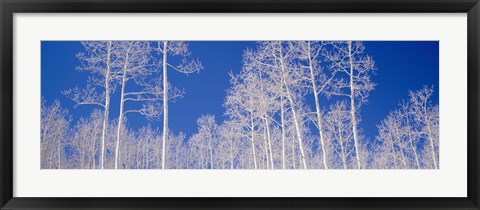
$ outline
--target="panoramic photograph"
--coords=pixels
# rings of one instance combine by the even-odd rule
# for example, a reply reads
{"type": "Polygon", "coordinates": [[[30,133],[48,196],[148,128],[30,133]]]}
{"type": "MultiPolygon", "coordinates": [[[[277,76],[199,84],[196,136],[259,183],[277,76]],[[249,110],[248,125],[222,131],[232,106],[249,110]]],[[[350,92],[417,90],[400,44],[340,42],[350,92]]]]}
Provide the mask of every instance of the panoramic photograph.
{"type": "Polygon", "coordinates": [[[279,40],[235,41],[89,40],[85,41],[41,41],[41,138],[40,169],[191,169],[218,170],[231,169],[320,170],[325,169],[348,170],[417,169],[440,169],[439,76],[439,41],[365,41],[279,40]]]}

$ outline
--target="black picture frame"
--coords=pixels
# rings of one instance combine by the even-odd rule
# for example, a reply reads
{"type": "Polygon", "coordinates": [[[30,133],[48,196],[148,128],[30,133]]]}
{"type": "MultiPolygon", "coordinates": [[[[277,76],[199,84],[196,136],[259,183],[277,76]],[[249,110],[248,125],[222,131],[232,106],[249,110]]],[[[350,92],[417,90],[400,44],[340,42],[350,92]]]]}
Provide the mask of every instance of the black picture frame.
{"type": "Polygon", "coordinates": [[[1,123],[0,134],[1,138],[0,151],[0,203],[1,209],[190,209],[377,209],[479,209],[479,156],[480,148],[478,143],[480,130],[479,123],[479,91],[480,87],[479,68],[479,20],[480,6],[478,0],[338,0],[233,0],[227,1],[213,0],[87,0],[0,0],[1,16],[1,38],[0,115],[1,123]],[[39,198],[13,197],[13,121],[13,111],[15,107],[13,103],[13,13],[132,13],[200,13],[204,12],[219,13],[256,13],[260,12],[273,13],[285,12],[290,13],[448,13],[467,13],[468,23],[468,154],[467,198],[315,198],[39,198]]]}

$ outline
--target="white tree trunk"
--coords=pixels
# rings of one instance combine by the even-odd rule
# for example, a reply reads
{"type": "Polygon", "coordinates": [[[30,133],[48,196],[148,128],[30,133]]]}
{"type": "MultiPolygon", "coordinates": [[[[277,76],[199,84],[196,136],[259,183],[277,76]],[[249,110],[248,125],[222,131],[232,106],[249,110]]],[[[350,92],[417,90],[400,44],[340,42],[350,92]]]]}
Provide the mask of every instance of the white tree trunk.
{"type": "Polygon", "coordinates": [[[250,125],[251,131],[251,139],[252,151],[254,166],[255,170],[256,169],[258,168],[256,160],[256,155],[254,137],[254,128],[253,117],[253,113],[251,113],[250,125]]]}
{"type": "Polygon", "coordinates": [[[313,93],[315,101],[316,112],[319,135],[319,138],[322,151],[323,162],[325,169],[328,169],[327,158],[324,140],[323,131],[323,127],[321,113],[320,105],[318,95],[319,94],[317,88],[313,68],[310,50],[310,41],[308,41],[308,58],[309,60],[310,78],[313,90],[313,93]]]}
{"type": "Polygon", "coordinates": [[[49,163],[49,167],[47,168],[52,169],[53,165],[54,157],[54,149],[51,149],[50,154],[49,163]]]}
{"type": "Polygon", "coordinates": [[[86,148],[85,144],[86,142],[82,140],[82,141],[79,146],[80,146],[80,168],[83,169],[84,169],[85,165],[85,160],[86,148]]]}
{"type": "Polygon", "coordinates": [[[139,169],[140,163],[139,157],[140,147],[140,143],[137,143],[136,156],[136,169],[139,169]]]}
{"type": "Polygon", "coordinates": [[[301,155],[301,159],[303,164],[304,169],[307,169],[307,165],[306,163],[305,156],[303,148],[303,140],[300,128],[300,125],[298,121],[297,114],[294,101],[293,102],[293,97],[290,90],[289,85],[286,80],[285,75],[285,66],[283,58],[282,46],[280,46],[280,58],[282,73],[281,73],[283,78],[285,89],[287,93],[287,98],[290,104],[291,109],[295,126],[297,137],[299,143],[299,147],[301,155]]]}
{"type": "Polygon", "coordinates": [[[351,104],[350,108],[351,108],[350,112],[352,121],[352,128],[354,139],[355,153],[356,157],[357,167],[359,169],[361,168],[359,151],[358,146],[357,122],[356,118],[356,114],[355,99],[355,89],[353,79],[354,81],[353,74],[353,62],[352,47],[352,43],[350,40],[348,43],[348,50],[350,66],[350,75],[349,73],[350,79],[350,100],[351,104]]]}
{"type": "Polygon", "coordinates": [[[105,148],[106,132],[106,130],[108,126],[109,108],[110,102],[110,60],[112,44],[112,41],[109,41],[108,45],[107,54],[107,69],[105,75],[105,95],[104,114],[101,144],[101,156],[100,160],[101,164],[100,164],[101,169],[104,169],[105,148]]]}
{"type": "MultiPolygon", "coordinates": [[[[213,152],[212,139],[213,139],[210,135],[209,137],[209,147],[210,163],[210,169],[214,169],[213,156],[213,152]]],[[[210,134],[211,136],[211,131],[210,134]]]]}
{"type": "MultiPolygon", "coordinates": [[[[300,126],[298,121],[297,114],[295,108],[293,104],[293,99],[291,98],[290,92],[289,94],[290,96],[288,97],[291,105],[292,114],[294,119],[295,128],[299,145],[300,152],[301,158],[303,165],[304,169],[307,169],[307,166],[305,158],[304,149],[303,151],[302,135],[300,130],[300,126]]],[[[289,91],[287,87],[287,92],[289,92],[289,91]]]]}
{"type": "Polygon", "coordinates": [[[391,148],[391,152],[393,156],[394,169],[398,168],[397,167],[396,151],[395,153],[395,151],[393,138],[390,133],[391,148]]]}
{"type": "Polygon", "coordinates": [[[400,132],[399,132],[397,123],[395,121],[394,127],[395,125],[395,134],[397,139],[398,145],[399,143],[400,152],[402,157],[402,161],[404,168],[408,168],[407,163],[407,162],[404,152],[401,142],[401,137],[400,132]]]}
{"type": "Polygon", "coordinates": [[[95,130],[93,138],[92,151],[91,150],[92,162],[92,169],[95,169],[95,147],[96,143],[97,131],[97,127],[95,126],[94,128],[95,130]]]}
{"type": "Polygon", "coordinates": [[[123,121],[124,105],[125,87],[126,83],[126,79],[128,64],[128,60],[130,48],[130,45],[127,51],[126,50],[125,62],[123,70],[122,80],[121,87],[121,91],[120,108],[118,122],[116,135],[115,152],[115,159],[114,168],[117,169],[118,167],[119,150],[120,134],[123,121]]]}
{"type": "Polygon", "coordinates": [[[292,145],[291,143],[292,147],[292,157],[293,169],[296,169],[296,164],[295,149],[295,140],[292,140],[292,145]]]}
{"type": "Polygon", "coordinates": [[[430,123],[428,119],[428,114],[426,109],[426,105],[425,104],[424,110],[424,114],[427,127],[428,134],[428,138],[429,138],[432,156],[433,162],[434,160],[434,165],[435,169],[438,169],[438,165],[435,152],[433,139],[432,136],[431,128],[430,123]]]}
{"type": "Polygon", "coordinates": [[[163,99],[163,112],[164,116],[163,120],[163,124],[162,145],[162,169],[166,168],[165,162],[166,156],[166,144],[168,132],[168,90],[167,69],[167,48],[168,42],[164,40],[163,57],[163,92],[164,90],[163,99]]]}
{"type": "MultiPolygon", "coordinates": [[[[265,158],[262,158],[263,161],[264,159],[264,166],[265,164],[265,159],[266,161],[266,167],[267,169],[270,168],[270,161],[268,151],[268,145],[266,124],[264,122],[264,127],[263,131],[264,130],[263,134],[264,138],[264,146],[265,154],[265,158]]],[[[263,121],[265,122],[264,119],[263,121]]]]}
{"type": "Polygon", "coordinates": [[[273,153],[271,139],[270,129],[269,125],[268,116],[265,116],[265,124],[267,132],[268,145],[269,147],[270,161],[271,169],[272,169],[276,168],[274,166],[273,153]]]}
{"type": "Polygon", "coordinates": [[[409,123],[409,119],[407,115],[406,119],[407,119],[408,132],[407,130],[408,134],[410,145],[411,146],[414,153],[414,155],[416,163],[417,169],[420,169],[420,165],[418,156],[416,148],[413,143],[413,139],[411,135],[411,128],[409,123]]]}
{"type": "Polygon", "coordinates": [[[342,130],[341,128],[340,121],[338,121],[337,126],[338,128],[339,142],[341,149],[342,160],[342,164],[344,169],[347,169],[346,158],[346,153],[345,148],[343,143],[344,139],[343,141],[343,136],[341,130],[342,130]]]}

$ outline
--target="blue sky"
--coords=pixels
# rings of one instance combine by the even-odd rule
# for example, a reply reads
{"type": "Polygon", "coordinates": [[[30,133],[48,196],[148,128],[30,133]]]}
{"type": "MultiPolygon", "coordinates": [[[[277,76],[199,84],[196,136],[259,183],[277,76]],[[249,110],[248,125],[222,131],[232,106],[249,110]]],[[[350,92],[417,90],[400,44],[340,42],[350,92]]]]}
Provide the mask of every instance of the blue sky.
{"type": "MultiPolygon", "coordinates": [[[[433,103],[438,104],[439,70],[439,46],[437,41],[366,41],[365,45],[367,54],[371,55],[375,61],[377,70],[371,79],[377,84],[375,90],[371,92],[368,104],[364,105],[361,110],[362,121],[359,126],[364,132],[367,138],[374,138],[377,133],[376,125],[392,110],[398,107],[398,103],[403,99],[407,99],[409,90],[419,89],[424,85],[434,85],[434,91],[433,103]]],[[[214,114],[219,124],[224,118],[224,109],[222,105],[225,97],[225,90],[230,87],[228,72],[238,73],[241,68],[243,51],[248,48],[255,48],[255,42],[233,41],[195,41],[189,43],[192,56],[199,59],[205,68],[199,73],[191,74],[187,76],[174,71],[169,71],[169,81],[175,86],[186,91],[186,95],[169,106],[169,128],[176,133],[182,131],[189,136],[197,130],[196,120],[203,114],[214,114]]],[[[93,106],[81,106],[74,108],[74,103],[61,94],[61,91],[77,86],[84,87],[89,72],[78,72],[75,67],[79,65],[76,54],[83,49],[81,42],[69,41],[43,41],[41,45],[41,93],[49,105],[57,98],[65,109],[67,108],[75,121],[82,116],[87,117],[93,109],[93,106]]],[[[129,128],[135,129],[149,123],[153,126],[161,128],[161,120],[148,121],[140,115],[132,114],[127,116],[129,128]]],[[[111,106],[111,118],[117,117],[118,106],[111,106]]],[[[116,93],[112,99],[112,104],[118,104],[119,98],[116,93]]]]}

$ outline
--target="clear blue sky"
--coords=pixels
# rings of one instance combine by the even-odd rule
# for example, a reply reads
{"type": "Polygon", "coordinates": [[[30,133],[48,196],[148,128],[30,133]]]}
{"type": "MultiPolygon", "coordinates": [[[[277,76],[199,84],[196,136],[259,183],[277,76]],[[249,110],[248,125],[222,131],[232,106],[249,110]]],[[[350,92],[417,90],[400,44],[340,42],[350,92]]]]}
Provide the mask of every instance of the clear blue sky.
{"type": "MultiPolygon", "coordinates": [[[[371,78],[378,86],[370,93],[369,103],[363,106],[361,111],[362,119],[360,126],[367,138],[373,139],[377,133],[376,125],[392,110],[396,108],[401,99],[407,99],[408,90],[420,89],[424,85],[433,85],[435,89],[433,102],[438,104],[439,62],[439,46],[437,41],[369,41],[364,43],[366,47],[366,52],[373,57],[376,63],[377,71],[371,78]]],[[[255,42],[233,41],[197,41],[189,43],[192,56],[198,58],[204,66],[204,70],[187,76],[173,71],[169,75],[170,82],[175,86],[186,91],[186,96],[170,105],[169,128],[176,133],[182,131],[189,136],[197,130],[196,120],[203,114],[211,114],[215,115],[217,122],[222,123],[224,110],[223,105],[226,89],[230,86],[228,72],[232,71],[237,74],[241,68],[243,51],[248,48],[255,48],[255,42]]],[[[74,103],[61,94],[61,91],[77,86],[84,87],[88,72],[79,72],[74,69],[79,65],[76,54],[84,48],[79,42],[53,41],[43,41],[41,45],[41,93],[49,105],[56,99],[60,100],[63,107],[68,109],[75,123],[80,116],[88,117],[94,106],[80,106],[74,109],[74,103]]],[[[149,123],[156,127],[161,127],[161,121],[147,121],[141,116],[134,114],[127,115],[129,128],[135,129],[149,123]]],[[[117,117],[118,107],[113,105],[111,109],[111,118],[117,117]]],[[[112,100],[112,104],[117,104],[119,98],[116,93],[112,100]]]]}

